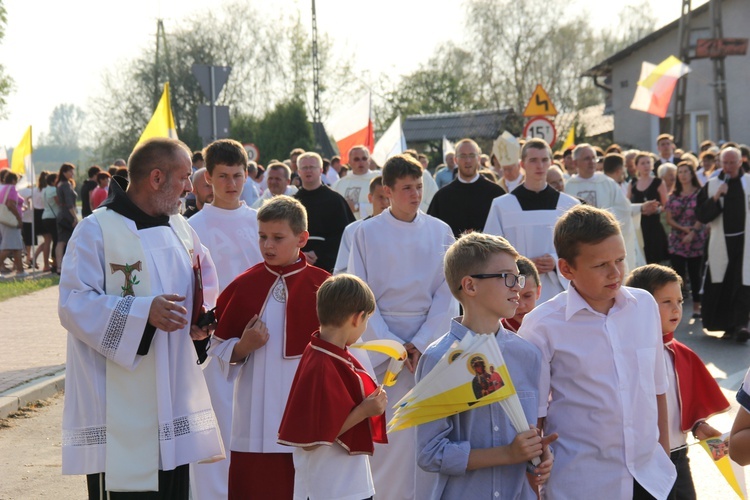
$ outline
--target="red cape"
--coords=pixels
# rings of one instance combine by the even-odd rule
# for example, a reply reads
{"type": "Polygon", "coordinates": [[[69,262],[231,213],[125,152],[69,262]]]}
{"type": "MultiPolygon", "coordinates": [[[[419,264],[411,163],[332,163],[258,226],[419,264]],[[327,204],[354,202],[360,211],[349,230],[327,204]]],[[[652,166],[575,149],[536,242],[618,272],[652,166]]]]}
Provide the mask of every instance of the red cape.
{"type": "Polygon", "coordinates": [[[218,324],[214,335],[224,340],[241,337],[245,327],[255,314],[260,318],[278,280],[283,280],[287,290],[284,330],[284,358],[295,358],[301,356],[312,335],[319,327],[316,306],[316,294],[319,287],[330,275],[324,270],[308,265],[304,256],[300,251],[300,260],[289,266],[272,266],[262,262],[252,267],[237,277],[220,295],[217,301],[216,314],[218,324]]]}
{"type": "Polygon", "coordinates": [[[673,338],[673,332],[663,336],[663,341],[666,349],[670,351],[674,362],[681,416],[681,426],[683,432],[689,432],[698,421],[706,419],[715,414],[726,411],[730,408],[730,404],[700,358],[688,347],[673,338]]]}
{"type": "Polygon", "coordinates": [[[502,317],[501,322],[504,328],[509,331],[515,333],[517,333],[521,325],[521,324],[517,322],[512,318],[503,318],[502,317]]]}
{"type": "Polygon", "coordinates": [[[387,443],[385,415],[383,414],[363,420],[341,435],[337,436],[349,414],[369,395],[377,389],[377,385],[357,360],[348,351],[323,340],[315,332],[305,350],[295,376],[280,426],[278,443],[286,445],[300,447],[338,443],[351,454],[372,454],[374,450],[373,442],[387,443]]]}

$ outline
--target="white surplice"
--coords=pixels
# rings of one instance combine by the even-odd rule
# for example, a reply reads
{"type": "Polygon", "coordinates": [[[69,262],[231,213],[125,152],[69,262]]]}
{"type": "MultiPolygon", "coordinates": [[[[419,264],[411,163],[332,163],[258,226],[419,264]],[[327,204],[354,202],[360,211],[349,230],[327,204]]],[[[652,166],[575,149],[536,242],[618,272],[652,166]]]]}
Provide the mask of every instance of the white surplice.
{"type": "MultiPolygon", "coordinates": [[[[431,343],[449,330],[451,318],[458,314],[458,303],[449,290],[443,271],[444,254],[454,240],[451,228],[442,221],[420,212],[412,222],[400,221],[393,216],[389,209],[377,216],[364,221],[355,230],[347,271],[358,276],[368,283],[376,298],[376,309],[363,336],[364,340],[389,339],[402,343],[412,342],[421,353],[431,343]]],[[[377,498],[404,499],[425,498],[435,479],[434,475],[423,471],[416,466],[416,430],[412,428],[389,435],[389,443],[385,445],[376,444],[371,463],[377,498]]],[[[387,388],[389,401],[396,402],[414,386],[414,375],[403,369],[395,386],[387,388]]],[[[387,364],[383,355],[372,355],[372,359],[378,379],[382,380],[387,364]]],[[[393,410],[389,404],[385,413],[388,420],[393,416],[393,410]]]]}
{"type": "Polygon", "coordinates": [[[271,293],[261,316],[268,329],[269,339],[264,346],[250,354],[244,363],[230,364],[233,348],[239,339],[235,338],[224,341],[214,337],[209,354],[221,360],[224,376],[236,379],[236,384],[233,411],[230,450],[240,452],[265,453],[290,453],[294,450],[277,443],[279,428],[291,386],[300,358],[284,358],[283,353],[284,327],[288,292],[284,285],[283,280],[279,280],[271,293]]]}
{"type": "MultiPolygon", "coordinates": [[[[127,226],[142,245],[150,278],[151,296],[141,297],[106,295],[105,279],[125,279],[122,273],[113,274],[105,267],[102,231],[96,217],[87,217],[79,223],[68,245],[65,268],[60,281],[59,313],[61,322],[68,332],[65,403],[63,414],[63,474],[89,474],[105,472],[106,436],[106,361],[110,360],[126,369],[134,369],[144,357],[137,354],[154,297],[166,293],[183,295],[189,318],[192,309],[194,285],[192,264],[185,247],[171,227],[162,226],[138,230],[133,221],[125,219],[127,226]]],[[[146,356],[155,356],[159,436],[159,469],[166,470],[223,455],[220,433],[187,326],[175,332],[156,331],[146,356]]],[[[203,272],[204,303],[212,307],[216,298],[217,280],[211,259],[193,232],[194,252],[201,260],[203,272]]]]}
{"type": "Polygon", "coordinates": [[[573,176],[565,185],[565,193],[583,199],[588,205],[607,210],[613,214],[620,224],[627,254],[626,259],[627,268],[626,273],[639,265],[646,264],[638,259],[639,254],[643,256],[638,247],[636,235],[635,222],[640,223],[640,204],[634,206],[623,193],[621,187],[614,180],[598,171],[592,177],[585,179],[577,175],[573,176]],[[638,221],[633,221],[636,216],[638,221]]]}
{"type": "MultiPolygon", "coordinates": [[[[257,211],[249,207],[243,202],[238,209],[226,210],[206,204],[201,211],[189,219],[189,223],[194,229],[210,253],[215,263],[219,281],[219,292],[223,291],[238,275],[263,260],[258,243],[258,234],[257,211]]],[[[212,404],[220,426],[225,449],[229,451],[232,425],[232,411],[234,388],[234,379],[228,379],[223,373],[223,360],[210,357],[202,365],[212,404]]],[[[225,460],[211,464],[199,464],[191,465],[190,477],[192,499],[197,500],[217,500],[228,497],[228,476],[230,457],[225,460]]]]}
{"type": "Polygon", "coordinates": [[[356,220],[345,227],[341,240],[334,269],[332,274],[335,275],[348,272],[348,266],[351,246],[355,231],[362,221],[363,220],[356,220]]]}
{"type": "MultiPolygon", "coordinates": [[[[524,211],[515,195],[507,194],[494,199],[483,232],[489,234],[505,237],[521,255],[531,259],[547,254],[551,255],[557,264],[558,259],[553,240],[555,223],[564,212],[579,204],[578,200],[561,192],[555,210],[532,210],[524,211]]],[[[561,275],[557,268],[553,271],[539,274],[542,287],[539,303],[543,303],[566,289],[569,282],[561,275]]]]}

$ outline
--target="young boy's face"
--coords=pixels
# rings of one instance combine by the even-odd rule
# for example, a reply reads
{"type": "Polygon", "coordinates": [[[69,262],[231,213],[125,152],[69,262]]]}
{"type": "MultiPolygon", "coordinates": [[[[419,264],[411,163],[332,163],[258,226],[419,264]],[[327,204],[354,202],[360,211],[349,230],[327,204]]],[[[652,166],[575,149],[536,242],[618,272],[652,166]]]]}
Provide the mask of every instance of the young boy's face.
{"type": "Polygon", "coordinates": [[[390,201],[387,195],[386,195],[384,187],[381,184],[375,187],[373,194],[368,194],[368,200],[373,206],[373,216],[378,215],[388,208],[390,205],[390,201]]]}
{"type": "Polygon", "coordinates": [[[243,165],[231,165],[218,164],[213,169],[213,174],[206,173],[206,177],[209,183],[213,186],[214,198],[214,204],[219,206],[232,205],[236,205],[239,201],[244,185],[246,173],[243,165]]]}
{"type": "Polygon", "coordinates": [[[306,245],[308,237],[308,232],[304,231],[295,236],[287,220],[274,220],[264,222],[258,221],[259,231],[259,246],[264,259],[269,265],[282,266],[290,265],[296,262],[299,256],[299,250],[306,245]]]}
{"type": "Polygon", "coordinates": [[[385,192],[390,199],[392,211],[396,217],[400,219],[407,218],[413,219],[416,215],[422,200],[422,195],[423,185],[421,177],[410,177],[408,176],[397,179],[393,187],[384,186],[385,192]]]}
{"type": "Polygon", "coordinates": [[[526,282],[524,287],[520,292],[518,307],[513,318],[518,324],[521,324],[525,315],[534,309],[541,293],[541,286],[537,285],[531,274],[526,277],[526,282]]]}
{"type": "MultiPolygon", "coordinates": [[[[474,295],[474,302],[478,314],[487,315],[497,319],[513,317],[518,306],[520,288],[517,282],[513,287],[506,287],[504,278],[489,278],[485,279],[473,279],[474,295]]],[[[488,259],[487,265],[481,274],[489,274],[510,273],[515,275],[519,274],[514,257],[504,252],[494,254],[488,259]]]]}
{"type": "Polygon", "coordinates": [[[678,282],[671,282],[654,291],[654,297],[659,307],[662,331],[663,334],[673,333],[679,325],[682,318],[683,302],[682,290],[678,282]]]}
{"type": "Polygon", "coordinates": [[[572,282],[578,292],[594,310],[606,314],[614,303],[614,299],[620,287],[625,271],[625,262],[626,252],[623,239],[620,234],[615,234],[598,243],[593,244],[579,243],[579,254],[571,264],[564,259],[560,259],[560,270],[564,277],[572,282]]]}

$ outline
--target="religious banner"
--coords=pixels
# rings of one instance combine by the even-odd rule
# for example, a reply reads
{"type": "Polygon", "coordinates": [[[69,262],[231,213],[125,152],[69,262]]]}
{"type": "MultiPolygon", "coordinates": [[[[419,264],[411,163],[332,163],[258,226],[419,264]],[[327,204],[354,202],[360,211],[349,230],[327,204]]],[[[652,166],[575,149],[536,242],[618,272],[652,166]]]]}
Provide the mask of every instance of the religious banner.
{"type": "MultiPolygon", "coordinates": [[[[529,423],[524,413],[501,352],[494,335],[475,335],[468,333],[461,341],[454,344],[429,373],[393,407],[397,410],[388,425],[388,431],[393,432],[454,415],[465,411],[494,403],[500,404],[517,432],[529,431],[529,423]]],[[[536,466],[540,461],[536,458],[533,462],[536,466]]]]}
{"type": "Polygon", "coordinates": [[[143,142],[149,139],[157,137],[173,138],[177,138],[176,126],[173,114],[171,108],[171,103],[169,86],[169,82],[165,82],[163,93],[153,114],[136,145],[136,147],[143,142]]]}

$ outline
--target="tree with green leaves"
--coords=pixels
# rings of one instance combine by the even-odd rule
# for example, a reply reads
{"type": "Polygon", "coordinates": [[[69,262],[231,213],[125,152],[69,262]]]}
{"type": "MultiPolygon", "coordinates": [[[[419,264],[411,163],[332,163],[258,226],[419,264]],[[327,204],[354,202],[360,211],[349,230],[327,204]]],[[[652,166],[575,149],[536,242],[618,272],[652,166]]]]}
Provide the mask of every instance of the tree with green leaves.
{"type": "MultiPolygon", "coordinates": [[[[7,98],[13,90],[13,81],[10,76],[6,73],[4,66],[0,64],[0,117],[4,117],[7,116],[7,98]]],[[[5,31],[5,27],[7,23],[7,11],[3,0],[0,0],[0,40],[4,39],[5,31]]]]}

